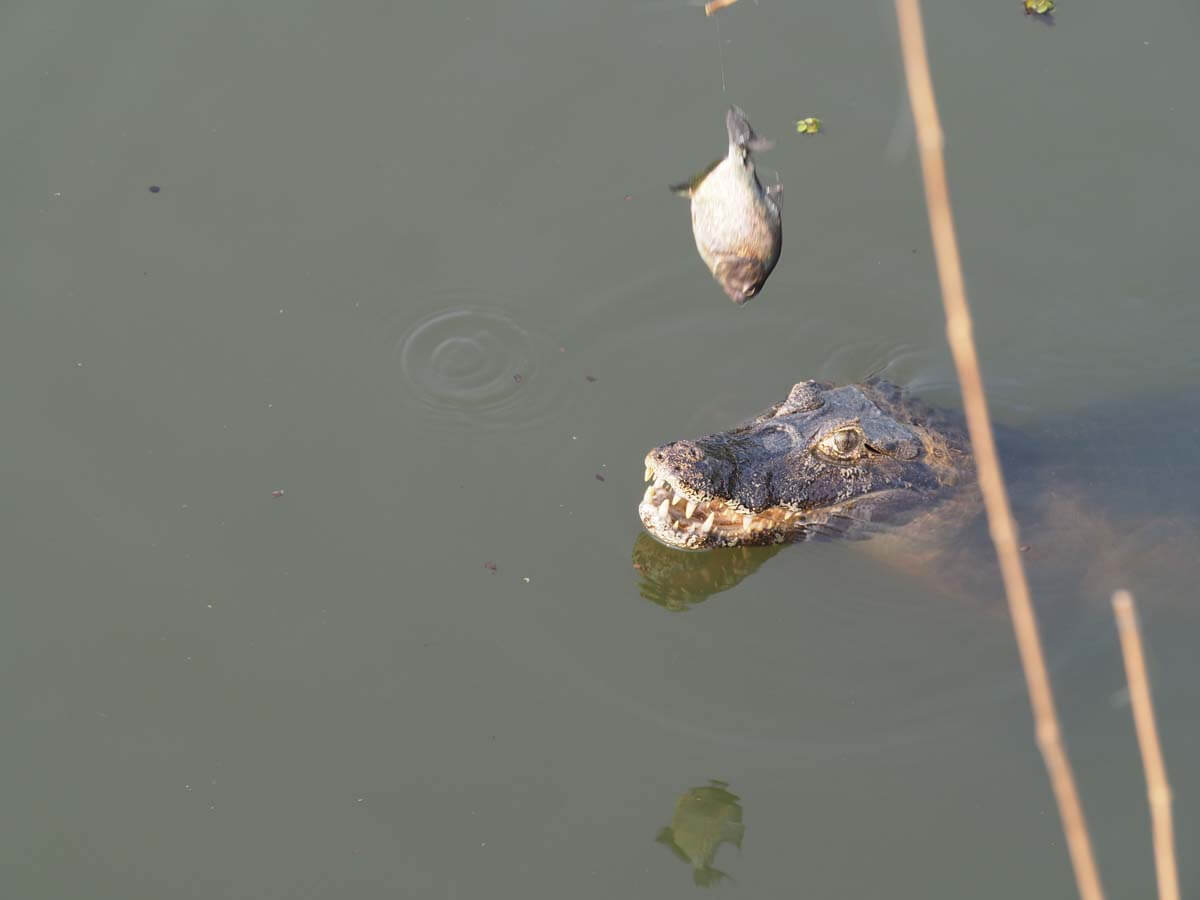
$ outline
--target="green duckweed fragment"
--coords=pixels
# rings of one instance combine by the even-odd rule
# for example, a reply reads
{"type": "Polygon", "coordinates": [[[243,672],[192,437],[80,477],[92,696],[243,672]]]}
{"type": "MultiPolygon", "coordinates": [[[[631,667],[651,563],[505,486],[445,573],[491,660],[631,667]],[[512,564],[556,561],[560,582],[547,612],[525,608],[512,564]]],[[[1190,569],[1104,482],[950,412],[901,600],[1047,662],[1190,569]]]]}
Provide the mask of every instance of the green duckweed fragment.
{"type": "Polygon", "coordinates": [[[1050,13],[1055,7],[1054,0],[1024,0],[1024,7],[1026,14],[1033,14],[1044,15],[1050,13]]]}
{"type": "MultiPolygon", "coordinates": [[[[814,117],[809,117],[797,121],[796,126],[797,132],[803,134],[817,134],[821,128],[821,120],[814,117]]],[[[1051,0],[1026,0],[1026,3],[1033,2],[1044,2],[1052,4],[1051,0]]]]}

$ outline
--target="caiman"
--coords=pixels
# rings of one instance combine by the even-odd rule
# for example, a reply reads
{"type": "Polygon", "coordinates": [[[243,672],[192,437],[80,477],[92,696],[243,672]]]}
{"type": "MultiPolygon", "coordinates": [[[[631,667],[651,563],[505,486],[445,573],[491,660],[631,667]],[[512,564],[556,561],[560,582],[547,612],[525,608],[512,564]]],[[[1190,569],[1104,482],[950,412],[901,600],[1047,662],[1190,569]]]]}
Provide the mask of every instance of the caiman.
{"type": "MultiPolygon", "coordinates": [[[[840,386],[813,381],[796,383],[785,399],[732,429],[656,447],[645,456],[646,489],[637,512],[646,530],[667,548],[639,540],[633,555],[644,580],[643,595],[670,608],[682,608],[737,583],[773,554],[772,545],[823,538],[864,539],[872,554],[915,574],[936,574],[946,587],[963,590],[960,574],[980,572],[983,519],[972,454],[961,413],[932,407],[884,379],[840,386]],[[681,554],[666,548],[719,551],[715,554],[681,554]]],[[[1129,585],[1124,576],[1132,568],[1150,572],[1189,558],[1199,544],[1194,516],[1200,465],[1197,418],[1187,412],[1196,403],[1163,400],[1104,406],[1084,424],[1056,420],[1033,437],[999,426],[998,441],[1023,539],[1032,543],[1031,559],[1052,555],[1084,565],[1094,591],[1129,585]]]]}
{"type": "Polygon", "coordinates": [[[965,432],[956,418],[918,402],[887,381],[876,380],[840,387],[813,381],[795,384],[785,400],[731,430],[662,445],[650,451],[645,458],[645,480],[650,482],[638,509],[646,530],[668,545],[690,549],[783,543],[819,536],[861,536],[883,524],[944,516],[950,507],[945,501],[956,497],[954,519],[972,514],[976,508],[974,466],[965,432]]]}

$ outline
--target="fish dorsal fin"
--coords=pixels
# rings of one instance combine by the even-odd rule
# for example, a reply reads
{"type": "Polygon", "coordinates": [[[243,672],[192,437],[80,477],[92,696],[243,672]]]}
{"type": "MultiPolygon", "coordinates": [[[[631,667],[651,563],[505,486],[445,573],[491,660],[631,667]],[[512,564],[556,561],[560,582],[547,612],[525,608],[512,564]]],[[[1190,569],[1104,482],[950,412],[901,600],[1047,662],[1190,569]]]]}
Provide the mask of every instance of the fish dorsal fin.
{"type": "Polygon", "coordinates": [[[724,158],[718,158],[697,174],[687,181],[669,186],[671,191],[682,196],[691,196],[708,175],[720,165],[724,158]]]}

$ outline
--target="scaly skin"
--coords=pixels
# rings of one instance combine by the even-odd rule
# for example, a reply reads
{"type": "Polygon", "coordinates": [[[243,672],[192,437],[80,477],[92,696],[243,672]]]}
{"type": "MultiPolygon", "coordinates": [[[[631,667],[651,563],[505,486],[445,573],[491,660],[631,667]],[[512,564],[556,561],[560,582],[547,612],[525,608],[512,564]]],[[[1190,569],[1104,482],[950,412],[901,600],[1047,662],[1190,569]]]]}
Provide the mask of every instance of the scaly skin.
{"type": "Polygon", "coordinates": [[[795,385],[786,400],[730,431],[662,445],[646,455],[646,480],[650,482],[639,508],[639,516],[649,533],[670,546],[689,549],[781,543],[821,536],[863,537],[883,524],[921,523],[924,532],[939,524],[960,523],[978,507],[974,468],[964,430],[952,416],[919,403],[888,382],[880,380],[840,387],[811,381],[795,385]]]}

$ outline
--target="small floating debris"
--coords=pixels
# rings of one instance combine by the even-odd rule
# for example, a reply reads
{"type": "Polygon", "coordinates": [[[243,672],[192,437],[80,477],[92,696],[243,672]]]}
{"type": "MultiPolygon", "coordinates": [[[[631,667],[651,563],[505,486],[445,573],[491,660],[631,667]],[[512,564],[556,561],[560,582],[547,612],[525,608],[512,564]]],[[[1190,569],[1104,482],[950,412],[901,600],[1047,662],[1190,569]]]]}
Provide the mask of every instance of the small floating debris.
{"type": "Polygon", "coordinates": [[[596,473],[595,476],[596,480],[597,480],[604,483],[605,479],[603,475],[599,473],[596,473]]]}
{"type": "MultiPolygon", "coordinates": [[[[803,134],[818,134],[821,128],[821,120],[814,117],[808,117],[797,121],[796,126],[797,132],[803,134]]],[[[1049,0],[1044,1],[1049,3],[1049,0]]]]}
{"type": "Polygon", "coordinates": [[[1023,4],[1026,15],[1034,14],[1041,15],[1046,15],[1050,13],[1054,10],[1055,6],[1054,0],[1024,0],[1023,4]]]}
{"type": "Polygon", "coordinates": [[[282,489],[276,489],[271,492],[271,496],[276,499],[283,497],[286,492],[282,489]]]}
{"type": "Polygon", "coordinates": [[[516,384],[521,384],[523,381],[523,375],[519,373],[513,375],[513,379],[516,384]]]}
{"type": "Polygon", "coordinates": [[[484,563],[484,568],[488,569],[492,574],[496,574],[498,570],[497,564],[492,561],[488,561],[484,563]]]}
{"type": "Polygon", "coordinates": [[[593,383],[598,380],[596,376],[590,374],[586,374],[585,379],[589,382],[593,383]]]}
{"type": "Polygon", "coordinates": [[[161,191],[161,187],[158,185],[150,185],[148,189],[152,193],[158,193],[161,191]]]}
{"type": "Polygon", "coordinates": [[[710,0],[704,4],[705,16],[710,16],[719,9],[733,5],[738,0],[710,0]]]}

